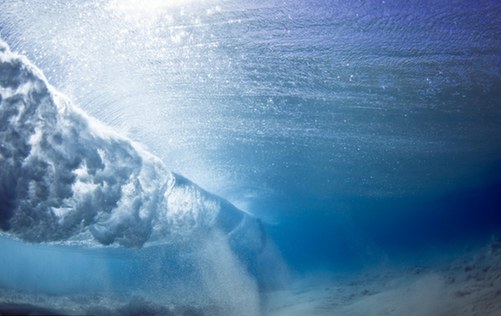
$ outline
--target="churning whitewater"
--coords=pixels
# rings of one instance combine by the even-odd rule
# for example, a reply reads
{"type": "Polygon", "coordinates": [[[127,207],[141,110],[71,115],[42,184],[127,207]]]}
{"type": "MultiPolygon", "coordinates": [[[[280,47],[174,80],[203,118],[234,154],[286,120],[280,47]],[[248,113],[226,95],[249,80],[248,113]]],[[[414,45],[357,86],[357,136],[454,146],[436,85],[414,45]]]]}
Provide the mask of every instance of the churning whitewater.
{"type": "Polygon", "coordinates": [[[238,209],[228,202],[205,191],[180,175],[167,171],[162,162],[132,141],[113,132],[75,106],[48,83],[42,72],[22,56],[11,52],[6,43],[0,41],[0,182],[0,227],[5,234],[30,242],[55,242],[64,244],[99,245],[119,245],[127,247],[140,247],[144,245],[171,243],[208,230],[219,230],[228,235],[232,247],[257,252],[264,246],[265,238],[258,219],[238,209]]]}

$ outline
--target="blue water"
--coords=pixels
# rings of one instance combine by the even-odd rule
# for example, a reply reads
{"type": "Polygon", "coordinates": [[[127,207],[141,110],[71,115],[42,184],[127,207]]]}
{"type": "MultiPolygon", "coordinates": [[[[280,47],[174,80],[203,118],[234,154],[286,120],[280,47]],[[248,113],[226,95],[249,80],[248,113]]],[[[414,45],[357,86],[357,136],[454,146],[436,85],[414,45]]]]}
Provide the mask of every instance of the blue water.
{"type": "Polygon", "coordinates": [[[499,196],[500,184],[496,183],[469,190],[457,191],[437,196],[424,196],[374,199],[360,198],[351,201],[349,215],[332,213],[311,214],[307,217],[298,215],[291,216],[275,227],[270,227],[270,231],[282,248],[284,256],[295,266],[301,270],[327,266],[335,270],[355,270],[375,264],[389,257],[396,261],[403,257],[411,257],[416,261],[436,252],[465,245],[485,242],[490,239],[491,235],[499,231],[501,200],[499,196]]]}
{"type": "MultiPolygon", "coordinates": [[[[355,271],[389,261],[413,260],[488,240],[501,229],[501,5],[496,1],[294,1],[225,1],[221,0],[158,2],[140,5],[135,2],[106,0],[57,2],[11,1],[0,3],[0,38],[42,71],[48,82],[85,112],[158,157],[164,169],[186,177],[214,196],[219,196],[260,220],[262,225],[247,224],[253,232],[262,230],[273,244],[273,255],[263,256],[263,261],[246,263],[254,255],[256,234],[237,233],[237,237],[211,237],[231,272],[215,281],[223,284],[238,274],[245,294],[269,286],[264,266],[273,262],[274,269],[283,264],[291,274],[322,269],[330,271],[355,271]]],[[[54,245],[25,244],[17,251],[8,234],[12,209],[12,174],[9,168],[0,184],[0,227],[8,235],[1,241],[4,253],[12,253],[10,261],[0,261],[6,271],[0,281],[2,287],[28,290],[37,286],[36,279],[53,260],[79,262],[79,276],[60,272],[68,282],[41,289],[50,293],[101,288],[103,278],[112,293],[140,288],[151,293],[150,280],[163,284],[175,280],[188,291],[204,283],[202,293],[217,292],[210,302],[218,302],[231,287],[210,288],[206,275],[217,271],[215,261],[203,252],[186,252],[170,248],[127,249],[150,242],[147,230],[128,238],[129,228],[116,228],[112,246],[125,245],[126,249],[72,250],[53,250],[54,245]],[[83,281],[91,266],[103,267],[99,278],[83,281]],[[15,275],[20,261],[26,262],[26,276],[15,275]],[[158,257],[158,267],[143,268],[151,257],[158,257]],[[158,251],[178,259],[170,262],[165,255],[149,254],[158,251]],[[36,257],[44,257],[39,266],[36,257]]],[[[119,137],[117,148],[132,148],[130,169],[140,168],[134,146],[119,137]]],[[[28,229],[14,236],[30,241],[40,241],[44,238],[28,229]]],[[[224,235],[236,227],[232,216],[220,222],[224,235]]],[[[92,201],[108,213],[115,198],[92,201]]],[[[118,178],[128,181],[127,168],[117,169],[118,178]]],[[[108,146],[106,139],[99,143],[86,143],[89,148],[108,146]]],[[[168,295],[184,297],[182,286],[168,295]]],[[[65,150],[75,152],[75,137],[65,150]]],[[[154,173],[152,183],[162,183],[162,177],[154,173]]],[[[57,270],[46,273],[45,278],[57,278],[57,270]]],[[[127,219],[119,224],[139,228],[127,219]]],[[[46,236],[72,235],[56,234],[42,228],[46,236]]],[[[98,244],[107,239],[94,234],[98,244]]],[[[193,299],[198,305],[206,294],[193,299]]],[[[110,144],[109,153],[118,152],[110,144]]],[[[2,152],[2,165],[8,157],[2,152]]]]}

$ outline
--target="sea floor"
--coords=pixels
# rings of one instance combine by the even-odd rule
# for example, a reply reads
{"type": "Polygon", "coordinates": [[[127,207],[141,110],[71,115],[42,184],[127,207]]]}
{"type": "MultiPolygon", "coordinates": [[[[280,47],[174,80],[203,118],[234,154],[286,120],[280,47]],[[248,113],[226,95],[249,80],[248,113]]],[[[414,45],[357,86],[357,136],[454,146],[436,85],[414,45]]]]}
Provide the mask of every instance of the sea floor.
{"type": "Polygon", "coordinates": [[[369,315],[449,316],[490,316],[501,315],[501,242],[496,239],[487,246],[466,250],[461,254],[454,256],[448,260],[441,259],[424,265],[401,265],[391,268],[379,268],[350,277],[342,276],[319,276],[299,281],[288,289],[266,294],[265,315],[274,316],[324,315],[359,316],[369,315]]]}
{"type": "MultiPolygon", "coordinates": [[[[488,245],[467,249],[446,260],[442,259],[419,265],[408,264],[392,265],[388,264],[383,267],[372,268],[363,272],[349,275],[338,275],[318,273],[314,276],[303,277],[295,281],[286,288],[265,293],[261,298],[262,310],[261,314],[266,316],[343,315],[351,316],[374,315],[443,316],[449,315],[482,316],[501,315],[501,240],[493,239],[488,245]]],[[[0,315],[212,315],[233,315],[231,311],[214,305],[200,306],[181,305],[143,296],[139,293],[103,293],[64,295],[52,295],[20,292],[7,289],[0,289],[0,315]]]]}

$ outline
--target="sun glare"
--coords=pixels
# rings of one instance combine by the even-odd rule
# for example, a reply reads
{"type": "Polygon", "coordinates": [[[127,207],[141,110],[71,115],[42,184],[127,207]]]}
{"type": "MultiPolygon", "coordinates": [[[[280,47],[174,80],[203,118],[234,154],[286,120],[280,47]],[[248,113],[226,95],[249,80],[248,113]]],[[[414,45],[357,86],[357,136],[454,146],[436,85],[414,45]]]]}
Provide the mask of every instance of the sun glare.
{"type": "Polygon", "coordinates": [[[155,14],[166,9],[180,7],[187,5],[191,5],[203,3],[207,2],[207,0],[151,0],[147,1],[135,0],[113,0],[109,2],[107,7],[109,10],[123,12],[132,15],[146,15],[155,14]]]}

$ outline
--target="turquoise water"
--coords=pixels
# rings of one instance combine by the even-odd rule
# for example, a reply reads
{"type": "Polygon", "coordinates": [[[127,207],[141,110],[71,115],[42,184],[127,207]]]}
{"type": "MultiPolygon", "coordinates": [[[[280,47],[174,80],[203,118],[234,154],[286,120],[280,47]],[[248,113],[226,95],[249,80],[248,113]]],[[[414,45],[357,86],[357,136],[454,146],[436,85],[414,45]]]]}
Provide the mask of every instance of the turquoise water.
{"type": "MultiPolygon", "coordinates": [[[[323,269],[334,272],[372,267],[383,261],[418,258],[488,239],[501,228],[501,5],[496,1],[230,1],[217,0],[138,3],[112,0],[55,2],[11,1],[0,3],[0,36],[12,50],[26,56],[45,76],[49,83],[92,117],[138,143],[160,159],[166,170],[174,171],[261,220],[262,228],[292,274],[323,269]]],[[[164,255],[150,255],[153,249],[114,249],[103,257],[90,250],[63,250],[60,262],[79,261],[77,275],[61,272],[67,282],[41,291],[59,292],[101,288],[103,278],[111,292],[155,288],[147,284],[183,283],[168,295],[183,297],[218,264],[201,254],[174,250],[160,250],[177,259],[172,262],[164,255]],[[101,267],[98,280],[84,278],[91,266],[101,267]],[[151,256],[160,258],[156,267],[146,264],[151,256]]],[[[58,251],[25,244],[17,251],[12,241],[5,239],[1,249],[12,254],[3,267],[2,286],[30,290],[39,274],[59,256],[58,251]],[[23,278],[15,274],[17,261],[27,262],[23,278]],[[26,258],[39,251],[44,259],[39,267],[36,257],[26,258]]],[[[245,266],[246,254],[241,254],[216,236],[214,243],[225,257],[229,272],[215,283],[238,276],[245,293],[255,293],[269,275],[258,273],[254,263],[245,266]]],[[[2,180],[0,226],[8,233],[10,190],[10,180],[2,180]]],[[[217,292],[215,303],[232,288],[221,286],[215,292],[205,279],[203,293],[217,292]]],[[[57,268],[42,277],[58,278],[57,268]]]]}

